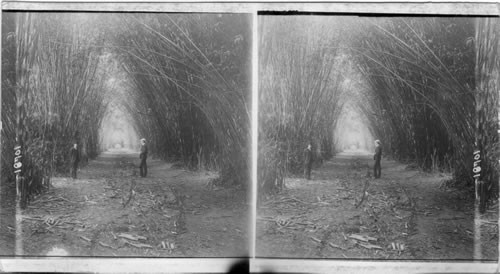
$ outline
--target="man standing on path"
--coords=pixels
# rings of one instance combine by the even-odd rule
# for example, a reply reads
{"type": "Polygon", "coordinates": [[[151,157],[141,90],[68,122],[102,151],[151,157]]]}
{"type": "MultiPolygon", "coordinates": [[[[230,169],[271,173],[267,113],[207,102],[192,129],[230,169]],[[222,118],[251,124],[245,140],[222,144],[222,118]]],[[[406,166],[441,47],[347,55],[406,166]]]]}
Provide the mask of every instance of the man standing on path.
{"type": "Polygon", "coordinates": [[[304,175],[305,179],[310,180],[311,178],[311,172],[313,159],[312,148],[311,144],[309,143],[307,147],[304,151],[304,175]]]}
{"type": "Polygon", "coordinates": [[[375,140],[375,153],[374,158],[375,162],[374,167],[374,178],[380,178],[381,176],[381,164],[382,148],[380,140],[375,140]]]}
{"type": "Polygon", "coordinates": [[[77,175],[76,175],[80,158],[79,157],[79,153],[77,143],[74,143],[72,148],[70,150],[70,156],[71,170],[72,178],[75,179],[76,179],[77,175]]]}
{"type": "Polygon", "coordinates": [[[141,141],[140,157],[141,161],[140,166],[140,176],[142,177],[146,177],[147,175],[147,164],[146,162],[148,151],[146,143],[146,139],[142,138],[141,141]]]}

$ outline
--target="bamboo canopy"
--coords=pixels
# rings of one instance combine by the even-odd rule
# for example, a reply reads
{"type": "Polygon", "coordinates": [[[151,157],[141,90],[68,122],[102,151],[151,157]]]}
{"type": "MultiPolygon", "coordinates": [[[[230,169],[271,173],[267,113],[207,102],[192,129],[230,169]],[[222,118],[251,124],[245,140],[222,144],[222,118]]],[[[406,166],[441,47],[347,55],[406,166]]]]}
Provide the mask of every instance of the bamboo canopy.
{"type": "Polygon", "coordinates": [[[13,147],[22,144],[23,158],[22,176],[29,187],[29,195],[47,188],[51,177],[57,174],[67,174],[69,169],[69,150],[73,143],[78,143],[84,160],[95,158],[102,150],[103,119],[115,113],[123,113],[135,134],[147,139],[153,155],[162,159],[179,160],[191,168],[208,168],[220,171],[219,183],[246,185],[248,180],[250,105],[250,17],[239,15],[191,14],[119,14],[7,13],[3,19],[2,48],[3,52],[2,97],[2,179],[13,183],[13,147]]]}
{"type": "Polygon", "coordinates": [[[195,14],[183,15],[163,14],[154,16],[144,15],[118,18],[129,31],[115,38],[120,48],[120,59],[123,65],[123,69],[130,80],[132,88],[128,89],[127,94],[131,99],[123,103],[131,115],[140,134],[151,141],[152,151],[159,157],[164,159],[171,158],[179,159],[192,168],[212,168],[222,171],[221,182],[239,184],[247,184],[249,166],[250,84],[250,24],[249,17],[240,15],[227,15],[195,14]]]}
{"type": "MultiPolygon", "coordinates": [[[[386,138],[386,146],[397,159],[415,161],[425,170],[441,169],[445,168],[453,170],[455,180],[471,185],[472,180],[472,151],[478,147],[485,155],[498,155],[498,137],[495,129],[498,123],[498,94],[492,80],[497,78],[497,62],[498,36],[496,24],[489,21],[497,19],[445,18],[407,18],[390,20],[370,20],[370,24],[355,50],[359,57],[360,68],[367,77],[371,90],[366,97],[374,103],[364,109],[372,121],[376,136],[386,138]]],[[[482,162],[483,170],[487,170],[482,177],[494,185],[498,183],[497,162],[489,158],[482,162]]]]}
{"type": "Polygon", "coordinates": [[[411,18],[343,18],[337,21],[319,16],[313,24],[312,18],[298,17],[294,18],[270,17],[262,20],[260,54],[260,129],[259,166],[261,187],[282,183],[287,172],[300,173],[301,147],[311,139],[318,144],[321,138],[335,139],[335,132],[329,127],[337,123],[347,98],[350,108],[358,110],[374,139],[382,140],[385,155],[405,163],[415,163],[423,170],[452,171],[455,182],[473,187],[473,151],[478,148],[485,157],[481,163],[482,179],[487,181],[491,198],[498,196],[498,131],[498,23],[496,18],[415,17],[411,18]],[[333,77],[322,78],[323,71],[340,66],[344,69],[333,77]],[[341,83],[347,74],[356,83],[354,91],[341,83]],[[328,92],[321,93],[324,82],[329,84],[328,92]],[[309,36],[325,38],[322,42],[317,42],[309,36]],[[330,30],[328,35],[320,32],[326,29],[330,30]],[[341,42],[329,36],[340,37],[341,42]]]}

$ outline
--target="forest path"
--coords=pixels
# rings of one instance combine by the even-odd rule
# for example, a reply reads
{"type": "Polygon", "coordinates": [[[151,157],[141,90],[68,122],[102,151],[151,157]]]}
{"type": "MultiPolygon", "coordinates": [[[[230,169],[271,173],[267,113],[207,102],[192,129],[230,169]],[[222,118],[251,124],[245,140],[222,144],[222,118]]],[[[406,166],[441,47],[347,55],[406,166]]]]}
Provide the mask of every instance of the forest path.
{"type": "MultiPolygon", "coordinates": [[[[313,171],[312,180],[308,181],[302,178],[287,178],[285,190],[260,206],[257,210],[257,256],[275,257],[344,258],[403,259],[473,259],[473,227],[474,210],[472,197],[464,191],[442,188],[442,183],[450,177],[446,174],[422,172],[392,160],[382,159],[382,178],[378,179],[369,178],[367,173],[373,174],[373,155],[363,151],[351,151],[340,154],[313,171]],[[366,195],[363,200],[363,189],[367,184],[366,195]]],[[[498,258],[497,240],[498,234],[496,223],[498,219],[498,209],[486,213],[483,219],[493,222],[483,224],[483,259],[494,260],[498,258]]]]}
{"type": "Polygon", "coordinates": [[[213,172],[184,170],[164,161],[148,159],[148,178],[137,177],[139,161],[138,153],[122,150],[115,150],[103,154],[78,171],[78,179],[66,178],[53,178],[50,191],[35,199],[23,213],[23,245],[24,255],[106,256],[189,257],[235,257],[248,255],[248,243],[248,207],[243,190],[233,189],[207,189],[206,184],[218,175],[213,172]]]}

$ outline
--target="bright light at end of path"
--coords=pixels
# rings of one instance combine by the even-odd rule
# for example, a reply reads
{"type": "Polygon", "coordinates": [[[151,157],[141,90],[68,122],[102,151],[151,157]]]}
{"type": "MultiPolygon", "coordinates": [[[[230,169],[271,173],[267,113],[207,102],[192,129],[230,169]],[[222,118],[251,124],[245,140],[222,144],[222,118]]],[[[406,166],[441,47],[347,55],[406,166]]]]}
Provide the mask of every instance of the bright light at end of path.
{"type": "Polygon", "coordinates": [[[103,120],[100,132],[101,145],[101,149],[104,151],[111,149],[121,149],[123,148],[135,150],[138,149],[139,143],[139,138],[137,133],[131,122],[129,117],[122,112],[119,108],[115,107],[109,110],[103,120]]]}
{"type": "Polygon", "coordinates": [[[336,139],[337,149],[341,151],[371,151],[375,148],[373,143],[374,139],[368,127],[365,122],[362,118],[362,114],[359,113],[353,108],[348,105],[344,108],[340,119],[335,130],[334,135],[336,139]]]}

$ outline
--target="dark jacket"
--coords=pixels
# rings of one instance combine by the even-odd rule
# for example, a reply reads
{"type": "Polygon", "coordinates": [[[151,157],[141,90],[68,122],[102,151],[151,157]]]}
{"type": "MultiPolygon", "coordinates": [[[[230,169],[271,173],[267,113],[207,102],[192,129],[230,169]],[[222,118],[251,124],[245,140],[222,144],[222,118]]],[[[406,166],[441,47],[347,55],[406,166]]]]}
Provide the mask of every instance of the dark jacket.
{"type": "Polygon", "coordinates": [[[374,160],[380,161],[382,156],[382,146],[380,145],[376,147],[375,151],[374,160]]]}
{"type": "Polygon", "coordinates": [[[142,145],[141,146],[140,153],[139,157],[140,155],[140,159],[146,159],[148,154],[148,149],[146,144],[142,145]]]}
{"type": "Polygon", "coordinates": [[[304,151],[304,165],[308,166],[312,165],[313,159],[313,154],[311,149],[306,148],[304,151]]]}
{"type": "Polygon", "coordinates": [[[79,151],[73,147],[70,150],[70,161],[73,163],[78,163],[80,159],[79,155],[79,151]]]}

